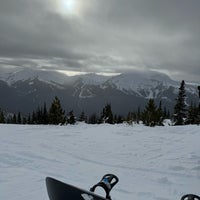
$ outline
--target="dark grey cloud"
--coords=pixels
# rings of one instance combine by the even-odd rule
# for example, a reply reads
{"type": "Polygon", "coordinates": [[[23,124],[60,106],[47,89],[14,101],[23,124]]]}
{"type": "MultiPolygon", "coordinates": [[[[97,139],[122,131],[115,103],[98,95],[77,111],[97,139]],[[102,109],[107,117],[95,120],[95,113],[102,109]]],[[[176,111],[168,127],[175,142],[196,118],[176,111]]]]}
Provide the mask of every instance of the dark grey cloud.
{"type": "Polygon", "coordinates": [[[60,0],[0,0],[0,67],[29,67],[33,68],[48,67],[65,70],[99,72],[120,72],[138,69],[163,71],[171,75],[173,78],[200,81],[200,21],[200,1],[198,0],[147,0],[125,0],[121,1],[115,0],[73,0],[78,4],[76,14],[64,14],[62,6],[58,7],[60,0]]]}

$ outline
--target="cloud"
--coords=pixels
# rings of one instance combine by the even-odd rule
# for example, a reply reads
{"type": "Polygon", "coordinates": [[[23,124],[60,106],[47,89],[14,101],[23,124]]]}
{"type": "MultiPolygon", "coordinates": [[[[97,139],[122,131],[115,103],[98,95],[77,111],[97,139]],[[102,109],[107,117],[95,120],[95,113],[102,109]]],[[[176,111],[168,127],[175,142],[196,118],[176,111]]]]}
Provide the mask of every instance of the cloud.
{"type": "Polygon", "coordinates": [[[171,0],[167,1],[153,0],[126,0],[122,1],[114,0],[87,0],[81,1],[75,0],[78,6],[76,14],[65,14],[59,11],[58,3],[62,0],[17,0],[1,0],[0,5],[0,66],[9,66],[38,68],[41,67],[49,67],[57,69],[77,71],[110,72],[119,72],[139,69],[167,71],[173,78],[182,79],[194,79],[199,82],[200,68],[199,70],[200,56],[200,29],[199,22],[200,16],[199,12],[200,6],[200,1],[196,0],[171,0]]]}

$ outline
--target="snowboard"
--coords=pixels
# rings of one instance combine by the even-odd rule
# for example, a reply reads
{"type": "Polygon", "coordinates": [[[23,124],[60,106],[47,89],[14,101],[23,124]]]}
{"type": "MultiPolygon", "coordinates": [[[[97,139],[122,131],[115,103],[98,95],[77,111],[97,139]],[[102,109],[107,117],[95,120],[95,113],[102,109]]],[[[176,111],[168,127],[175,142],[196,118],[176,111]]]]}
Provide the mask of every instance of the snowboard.
{"type": "MultiPolygon", "coordinates": [[[[46,184],[48,195],[50,200],[111,200],[109,193],[113,186],[118,182],[118,178],[115,175],[111,174],[106,174],[99,183],[93,186],[92,190],[90,191],[85,190],[62,182],[53,178],[49,177],[46,178],[46,184]],[[103,186],[105,187],[105,183],[103,183],[104,179],[107,177],[111,187],[110,186],[110,190],[107,191],[107,198],[105,198],[99,195],[92,192],[91,191],[94,191],[97,186],[103,186]],[[111,181],[114,179],[114,182],[111,181]]],[[[181,200],[200,200],[200,197],[194,194],[187,194],[183,196],[182,196],[181,200]]]]}
{"type": "Polygon", "coordinates": [[[50,177],[47,177],[46,180],[46,184],[48,195],[50,200],[107,200],[107,199],[101,196],[89,191],[79,188],[69,184],[64,183],[60,181],[50,177]]]}

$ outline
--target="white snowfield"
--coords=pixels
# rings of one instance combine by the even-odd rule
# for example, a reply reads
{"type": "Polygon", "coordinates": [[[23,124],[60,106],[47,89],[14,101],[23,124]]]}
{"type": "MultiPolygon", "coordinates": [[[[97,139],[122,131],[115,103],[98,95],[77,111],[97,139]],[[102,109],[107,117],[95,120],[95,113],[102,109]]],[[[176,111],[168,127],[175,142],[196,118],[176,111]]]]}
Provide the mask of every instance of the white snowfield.
{"type": "Polygon", "coordinates": [[[194,193],[200,196],[200,126],[182,126],[176,127],[170,126],[150,128],[142,125],[93,125],[79,124],[72,126],[53,126],[9,125],[0,125],[0,200],[48,200],[45,183],[45,177],[50,176],[73,185],[86,189],[88,189],[99,181],[104,174],[109,173],[116,174],[120,180],[110,193],[113,200],[179,200],[182,195],[188,193],[194,193]]]}

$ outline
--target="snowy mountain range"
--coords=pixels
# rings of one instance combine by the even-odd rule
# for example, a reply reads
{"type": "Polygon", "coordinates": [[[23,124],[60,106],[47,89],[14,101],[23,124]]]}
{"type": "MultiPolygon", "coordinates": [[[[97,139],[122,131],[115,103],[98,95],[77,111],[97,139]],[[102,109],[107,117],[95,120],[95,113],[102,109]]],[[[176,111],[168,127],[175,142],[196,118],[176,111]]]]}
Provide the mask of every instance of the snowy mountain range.
{"type": "MultiPolygon", "coordinates": [[[[180,83],[171,79],[166,75],[158,72],[138,72],[121,74],[116,76],[105,76],[94,74],[89,74],[72,76],[68,76],[62,73],[56,71],[38,70],[24,69],[18,71],[0,74],[0,91],[1,95],[0,102],[0,108],[1,108],[10,112],[17,112],[19,111],[25,113],[31,112],[39,106],[42,106],[45,101],[49,105],[55,96],[59,96],[63,107],[66,111],[73,110],[78,114],[82,111],[86,112],[87,114],[100,113],[103,107],[107,103],[111,103],[114,113],[124,115],[131,111],[136,111],[140,105],[142,109],[149,98],[154,98],[157,103],[162,99],[162,104],[172,111],[174,105],[180,83]]],[[[191,101],[198,102],[197,84],[194,83],[186,84],[187,101],[189,105],[191,101]]]]}

